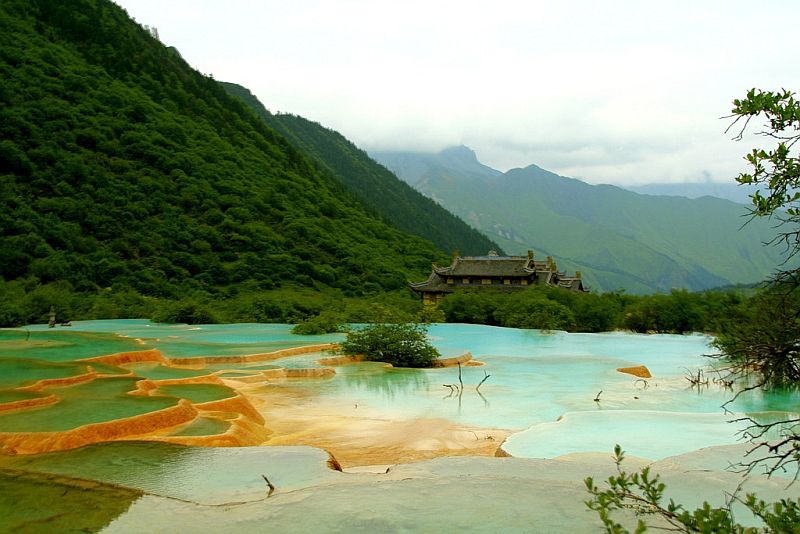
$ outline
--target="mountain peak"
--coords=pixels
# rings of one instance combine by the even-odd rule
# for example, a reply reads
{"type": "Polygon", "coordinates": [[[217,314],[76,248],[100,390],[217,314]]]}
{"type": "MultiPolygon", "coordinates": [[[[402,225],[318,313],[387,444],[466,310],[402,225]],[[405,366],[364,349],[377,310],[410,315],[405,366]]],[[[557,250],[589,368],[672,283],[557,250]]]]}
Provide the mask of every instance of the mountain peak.
{"type": "Polygon", "coordinates": [[[464,145],[449,147],[439,152],[440,157],[464,163],[479,163],[475,151],[464,145]]]}

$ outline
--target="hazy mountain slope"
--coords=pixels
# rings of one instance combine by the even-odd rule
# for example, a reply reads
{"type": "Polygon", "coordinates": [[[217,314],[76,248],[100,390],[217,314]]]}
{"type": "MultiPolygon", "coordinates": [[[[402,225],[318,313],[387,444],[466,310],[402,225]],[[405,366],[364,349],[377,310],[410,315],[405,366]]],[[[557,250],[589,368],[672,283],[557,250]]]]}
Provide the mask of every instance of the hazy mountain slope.
{"type": "Polygon", "coordinates": [[[625,189],[642,194],[666,196],[680,196],[688,198],[697,198],[708,196],[719,198],[742,204],[751,205],[750,197],[754,192],[756,188],[739,185],[731,181],[726,183],[714,182],[688,183],[659,183],[629,186],[625,186],[625,189]]]}
{"type": "MultiPolygon", "coordinates": [[[[779,250],[762,246],[774,233],[766,221],[754,221],[740,229],[746,221],[746,206],[708,197],[692,200],[684,198],[641,195],[612,186],[593,186],[580,181],[559,176],[534,166],[510,171],[498,177],[469,175],[460,180],[455,169],[443,170],[447,160],[428,155],[415,163],[425,169],[417,174],[418,188],[493,237],[509,252],[521,253],[530,248],[541,254],[554,256],[562,268],[581,270],[588,285],[607,290],[622,288],[634,292],[666,291],[676,286],[697,290],[726,284],[755,282],[767,276],[779,263],[779,250]],[[432,158],[436,164],[427,164],[432,158]]],[[[375,154],[387,164],[405,159],[408,168],[413,155],[403,154],[390,158],[375,154]]]]}
{"type": "Polygon", "coordinates": [[[479,162],[474,151],[465,146],[450,147],[436,154],[428,153],[416,153],[377,151],[370,152],[371,156],[397,174],[399,178],[420,189],[425,187],[426,182],[431,176],[435,176],[437,180],[441,180],[444,175],[460,182],[471,180],[482,181],[500,176],[501,172],[484,165],[479,162]]]}
{"type": "Polygon", "coordinates": [[[337,132],[298,116],[287,114],[271,114],[249,90],[236,84],[222,83],[230,93],[243,99],[271,127],[289,140],[296,148],[309,155],[364,203],[367,208],[397,228],[430,240],[441,250],[448,252],[457,250],[465,254],[484,254],[490,249],[499,247],[483,234],[466,224],[460,219],[398,178],[337,132]]]}
{"type": "Polygon", "coordinates": [[[266,289],[288,283],[318,287],[328,285],[355,292],[402,288],[408,277],[424,276],[440,254],[429,242],[402,232],[367,214],[359,201],[212,79],[201,75],[126,16],[124,10],[105,0],[82,0],[73,2],[8,0],[0,4],[0,275],[5,281],[24,280],[26,284],[65,283],[81,292],[121,286],[144,294],[178,298],[196,290],[233,294],[243,282],[266,289]]]}

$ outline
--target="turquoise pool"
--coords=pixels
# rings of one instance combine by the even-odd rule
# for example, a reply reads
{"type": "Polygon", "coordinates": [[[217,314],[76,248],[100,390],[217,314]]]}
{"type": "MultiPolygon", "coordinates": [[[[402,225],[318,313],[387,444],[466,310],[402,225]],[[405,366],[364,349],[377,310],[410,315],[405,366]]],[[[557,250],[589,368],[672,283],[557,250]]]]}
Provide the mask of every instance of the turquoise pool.
{"type": "MultiPolygon", "coordinates": [[[[713,353],[709,337],[701,335],[638,335],[626,333],[574,334],[458,324],[431,325],[428,335],[443,354],[450,356],[468,351],[485,366],[464,366],[460,372],[465,388],[461,395],[453,395],[444,385],[459,382],[457,368],[421,370],[389,368],[374,362],[337,366],[334,378],[307,380],[277,379],[265,381],[262,387],[296,389],[318,401],[396,419],[441,418],[468,425],[517,431],[507,444],[513,455],[548,458],[565,452],[607,450],[610,440],[642,442],[637,452],[654,459],[707,446],[735,442],[737,427],[729,425],[721,407],[733,393],[713,384],[699,390],[691,388],[684,375],[701,367],[713,378],[706,355],[713,353]],[[654,376],[646,381],[618,372],[617,368],[646,364],[654,376]],[[647,436],[670,436],[669,440],[647,440],[647,436]],[[489,374],[479,391],[475,387],[489,374]],[[637,441],[632,436],[646,436],[637,441]]],[[[72,372],[72,364],[64,363],[62,368],[37,370],[35,360],[58,361],[73,355],[95,355],[99,348],[117,351],[156,347],[169,356],[240,355],[340,340],[342,335],[298,336],[291,334],[291,325],[257,324],[217,325],[163,325],[141,320],[75,322],[72,327],[29,327],[29,339],[38,342],[19,349],[24,330],[3,331],[0,340],[8,340],[12,350],[5,350],[0,342],[0,359],[16,376],[28,378],[72,372]]],[[[739,414],[756,414],[760,417],[778,417],[785,412],[797,412],[800,401],[797,394],[755,392],[742,396],[728,408],[739,414]]],[[[153,378],[187,376],[228,368],[314,367],[320,354],[295,356],[267,362],[236,365],[216,364],[203,370],[175,370],[145,365],[129,367],[153,378]]],[[[206,398],[224,397],[224,387],[173,387],[176,397],[181,389],[206,398]]],[[[16,428],[30,428],[33,422],[18,416],[5,419],[16,428]]],[[[76,388],[82,398],[99,385],[76,388]]],[[[35,426],[44,425],[42,409],[35,426]]]]}

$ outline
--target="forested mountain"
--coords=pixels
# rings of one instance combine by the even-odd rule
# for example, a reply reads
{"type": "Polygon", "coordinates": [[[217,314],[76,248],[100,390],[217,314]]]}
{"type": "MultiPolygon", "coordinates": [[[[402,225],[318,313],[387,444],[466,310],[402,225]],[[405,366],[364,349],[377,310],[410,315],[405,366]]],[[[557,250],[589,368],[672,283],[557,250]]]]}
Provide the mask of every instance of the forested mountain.
{"type": "Polygon", "coordinates": [[[730,284],[758,282],[769,275],[780,263],[780,248],[763,246],[775,235],[769,221],[754,220],[747,224],[746,206],[711,197],[692,199],[638,194],[608,185],[593,186],[577,180],[562,177],[532,165],[523,169],[515,169],[503,174],[480,165],[472,152],[461,147],[433,155],[372,153],[374,157],[429,196],[499,242],[510,253],[520,253],[533,248],[538,255],[553,255],[562,269],[581,271],[586,283],[594,289],[611,290],[622,288],[635,294],[682,288],[698,290],[730,284]]]}
{"type": "Polygon", "coordinates": [[[320,167],[332,175],[360,199],[370,210],[401,230],[429,239],[441,250],[448,252],[458,251],[471,255],[484,254],[491,249],[499,249],[498,245],[432,200],[426,197],[402,181],[339,133],[301,117],[289,114],[271,114],[249,90],[239,85],[223,82],[223,86],[231,93],[243,99],[269,126],[282,135],[300,151],[311,156],[320,167]]]}
{"type": "Polygon", "coordinates": [[[177,298],[197,291],[221,295],[235,294],[241,283],[264,289],[290,284],[312,287],[337,287],[352,295],[405,287],[407,278],[426,276],[432,260],[448,258],[427,241],[398,230],[366,212],[360,201],[325,169],[315,164],[213,79],[192,70],[181,58],[128,17],[122,8],[106,0],[6,0],[0,4],[0,294],[13,282],[27,288],[54,282],[77,292],[124,289],[151,296],[177,298]]]}

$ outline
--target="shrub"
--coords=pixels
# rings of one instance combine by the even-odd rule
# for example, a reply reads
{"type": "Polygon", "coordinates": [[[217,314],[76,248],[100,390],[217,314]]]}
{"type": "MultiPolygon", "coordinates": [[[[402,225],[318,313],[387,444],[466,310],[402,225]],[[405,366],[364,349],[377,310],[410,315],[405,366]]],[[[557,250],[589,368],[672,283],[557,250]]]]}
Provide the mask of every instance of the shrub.
{"type": "Polygon", "coordinates": [[[495,312],[494,317],[504,326],[514,328],[530,328],[546,330],[569,330],[574,327],[575,321],[572,311],[564,305],[546,298],[537,292],[526,291],[510,296],[495,312]]]}
{"type": "Polygon", "coordinates": [[[489,324],[497,324],[494,318],[494,314],[498,306],[510,295],[485,292],[481,293],[475,292],[457,292],[447,296],[439,306],[445,315],[447,322],[454,323],[489,324]]]}
{"type": "Polygon", "coordinates": [[[338,332],[342,331],[341,319],[333,313],[324,312],[314,317],[310,318],[303,322],[296,324],[292,329],[292,334],[303,335],[315,335],[338,332]]]}
{"type": "Polygon", "coordinates": [[[213,324],[218,322],[215,315],[204,305],[199,303],[192,299],[185,299],[178,302],[169,303],[163,308],[155,312],[152,318],[153,322],[166,323],[205,324],[213,324]]]}
{"type": "Polygon", "coordinates": [[[341,344],[341,351],[348,355],[359,355],[370,361],[380,361],[389,363],[397,367],[431,367],[440,354],[436,348],[431,345],[427,338],[427,327],[417,324],[371,324],[348,332],[346,340],[341,344]]]}
{"type": "Polygon", "coordinates": [[[617,474],[608,478],[606,490],[596,485],[591,477],[587,477],[584,482],[592,498],[584,503],[588,508],[597,512],[607,533],[628,534],[629,530],[612,518],[613,512],[621,510],[633,510],[639,518],[634,531],[638,534],[646,531],[648,526],[641,517],[653,517],[667,525],[658,525],[655,529],[686,533],[733,534],[756,532],[773,533],[797,532],[797,527],[800,522],[800,500],[784,499],[771,503],[758,499],[756,495],[748,493],[743,500],[736,492],[729,497],[731,502],[738,501],[764,523],[763,528],[746,527],[736,522],[729,505],[718,509],[705,501],[700,508],[690,510],[670,499],[666,503],[665,494],[666,487],[658,474],[652,476],[648,466],[636,473],[630,474],[622,470],[621,464],[625,456],[620,446],[616,445],[613,457],[617,467],[617,474]]]}

